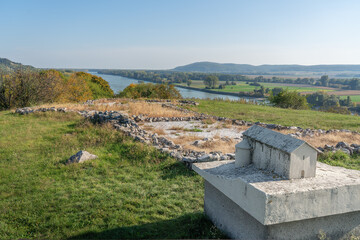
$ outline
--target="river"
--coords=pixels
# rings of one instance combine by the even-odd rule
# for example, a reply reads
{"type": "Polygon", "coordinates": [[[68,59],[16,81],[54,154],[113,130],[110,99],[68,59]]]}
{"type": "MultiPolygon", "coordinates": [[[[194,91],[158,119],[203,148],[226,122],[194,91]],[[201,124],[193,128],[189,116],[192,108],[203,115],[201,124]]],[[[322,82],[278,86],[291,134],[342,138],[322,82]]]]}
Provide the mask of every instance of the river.
{"type": "MultiPolygon", "coordinates": [[[[210,93],[199,91],[188,89],[181,88],[175,87],[179,91],[183,98],[195,98],[204,99],[208,98],[211,99],[220,98],[232,100],[238,100],[242,99],[249,100],[254,100],[256,101],[258,99],[253,99],[241,97],[231,96],[219,94],[210,93]]],[[[137,83],[140,81],[138,80],[124,77],[115,75],[100,74],[96,72],[88,72],[91,74],[101,77],[108,82],[112,90],[116,93],[123,90],[125,88],[132,83],[137,83]]]]}

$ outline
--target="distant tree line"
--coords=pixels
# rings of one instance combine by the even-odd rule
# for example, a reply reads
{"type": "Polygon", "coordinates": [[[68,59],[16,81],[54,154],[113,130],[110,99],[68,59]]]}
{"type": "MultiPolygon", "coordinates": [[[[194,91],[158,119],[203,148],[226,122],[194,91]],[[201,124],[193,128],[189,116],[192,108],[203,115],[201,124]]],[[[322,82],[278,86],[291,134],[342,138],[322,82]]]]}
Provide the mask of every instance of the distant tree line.
{"type": "Polygon", "coordinates": [[[307,109],[311,108],[316,109],[322,111],[338,113],[345,114],[350,114],[350,110],[357,112],[359,110],[351,100],[349,96],[345,99],[340,99],[339,96],[327,94],[326,92],[322,91],[306,95],[302,95],[296,91],[290,91],[286,89],[281,89],[281,91],[276,93],[273,91],[271,91],[269,99],[270,103],[277,107],[285,108],[300,109],[307,109]]]}
{"type": "Polygon", "coordinates": [[[306,95],[306,98],[309,104],[314,107],[337,107],[342,106],[351,107],[354,105],[351,100],[349,96],[345,99],[340,99],[340,97],[332,94],[327,94],[326,92],[320,91],[318,92],[306,95]]]}
{"type": "Polygon", "coordinates": [[[277,76],[270,77],[258,76],[254,78],[239,74],[208,73],[190,72],[185,72],[154,70],[98,70],[99,73],[106,74],[117,75],[130,78],[146,81],[157,83],[186,83],[188,86],[192,84],[188,80],[197,80],[204,81],[209,76],[216,76],[219,81],[227,81],[229,82],[244,81],[252,83],[262,83],[260,82],[274,83],[306,84],[316,86],[332,87],[345,89],[360,90],[360,78],[344,79],[329,78],[326,74],[318,78],[301,77],[296,78],[276,77],[277,76]]]}

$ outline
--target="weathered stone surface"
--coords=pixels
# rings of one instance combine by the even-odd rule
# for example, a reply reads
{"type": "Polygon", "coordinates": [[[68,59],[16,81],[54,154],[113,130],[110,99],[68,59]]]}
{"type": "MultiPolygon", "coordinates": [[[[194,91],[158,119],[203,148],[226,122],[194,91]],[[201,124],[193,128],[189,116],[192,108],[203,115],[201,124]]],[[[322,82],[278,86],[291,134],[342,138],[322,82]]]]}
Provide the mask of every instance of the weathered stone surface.
{"type": "Polygon", "coordinates": [[[97,157],[98,156],[89,153],[89,152],[80,150],[82,151],[77,152],[79,153],[77,153],[69,158],[67,162],[67,164],[77,163],[81,163],[86,161],[96,159],[97,157]]]}
{"type": "Polygon", "coordinates": [[[198,162],[206,162],[210,160],[211,158],[211,156],[209,154],[206,154],[202,155],[202,156],[198,158],[198,162]]]}
{"type": "Polygon", "coordinates": [[[194,157],[183,157],[182,160],[183,162],[192,163],[196,162],[198,160],[194,157]]]}
{"type": "Polygon", "coordinates": [[[318,151],[306,142],[302,140],[290,137],[290,136],[255,125],[243,132],[243,136],[244,140],[236,145],[236,167],[242,167],[253,164],[260,169],[268,170],[272,171],[289,179],[306,178],[315,176],[317,155],[318,151]]]}
{"type": "Polygon", "coordinates": [[[263,225],[250,215],[224,194],[205,180],[205,188],[204,209],[206,214],[218,228],[227,234],[230,238],[248,240],[270,239],[285,240],[297,240],[312,239],[316,240],[321,239],[358,239],[354,236],[360,236],[360,211],[321,217],[271,225],[263,225]]]}
{"type": "Polygon", "coordinates": [[[242,168],[235,168],[235,161],[213,161],[215,162],[197,163],[192,164],[192,168],[206,180],[243,209],[254,218],[264,225],[269,225],[283,223],[350,212],[360,211],[360,171],[346,169],[339,167],[334,167],[318,162],[317,164],[316,177],[300,179],[286,180],[270,172],[261,171],[252,165],[242,168]]]}

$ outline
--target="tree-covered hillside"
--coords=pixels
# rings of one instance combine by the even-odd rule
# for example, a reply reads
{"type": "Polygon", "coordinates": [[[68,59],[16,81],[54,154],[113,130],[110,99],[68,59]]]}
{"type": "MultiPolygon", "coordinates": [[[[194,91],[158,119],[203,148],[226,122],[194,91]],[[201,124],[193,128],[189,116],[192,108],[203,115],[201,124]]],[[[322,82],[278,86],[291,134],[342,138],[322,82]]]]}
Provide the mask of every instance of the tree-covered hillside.
{"type": "Polygon", "coordinates": [[[173,69],[175,71],[187,72],[224,73],[232,73],[255,74],[273,73],[296,72],[342,72],[351,71],[360,72],[360,65],[313,65],[309,66],[299,65],[263,65],[257,66],[246,64],[220,63],[208,62],[198,62],[190,64],[184,66],[180,66],[173,69]]]}
{"type": "Polygon", "coordinates": [[[25,69],[34,70],[35,68],[31,66],[27,65],[24,65],[20,63],[13,62],[5,58],[0,58],[0,72],[9,73],[14,72],[16,70],[21,69],[25,69]]]}

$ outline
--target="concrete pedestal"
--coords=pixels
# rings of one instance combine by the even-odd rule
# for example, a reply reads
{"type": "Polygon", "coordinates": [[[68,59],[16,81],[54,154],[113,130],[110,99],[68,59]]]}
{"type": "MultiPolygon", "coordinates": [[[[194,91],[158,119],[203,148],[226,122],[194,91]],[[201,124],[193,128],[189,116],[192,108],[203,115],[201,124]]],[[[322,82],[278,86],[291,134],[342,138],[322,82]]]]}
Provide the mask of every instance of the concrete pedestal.
{"type": "Polygon", "coordinates": [[[353,236],[360,236],[360,172],[318,163],[317,170],[318,174],[316,178],[290,180],[278,179],[270,173],[264,172],[250,166],[246,168],[235,168],[234,161],[225,161],[221,162],[197,163],[193,165],[193,169],[205,178],[205,212],[219,229],[223,230],[229,237],[239,239],[319,239],[319,236],[325,234],[328,239],[347,239],[353,236]]]}
{"type": "Polygon", "coordinates": [[[350,213],[334,215],[326,217],[314,218],[306,220],[270,225],[263,225],[255,219],[231,200],[205,180],[205,193],[204,206],[206,215],[210,218],[215,225],[230,237],[236,239],[258,240],[261,239],[282,239],[286,240],[291,239],[321,239],[320,234],[325,234],[327,239],[349,239],[353,236],[360,236],[360,211],[350,213]]]}

